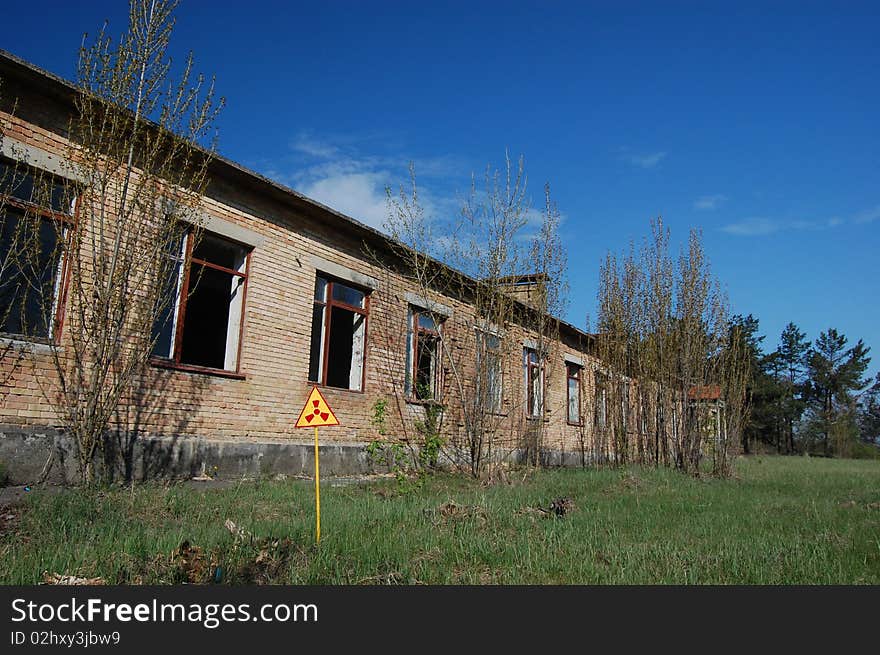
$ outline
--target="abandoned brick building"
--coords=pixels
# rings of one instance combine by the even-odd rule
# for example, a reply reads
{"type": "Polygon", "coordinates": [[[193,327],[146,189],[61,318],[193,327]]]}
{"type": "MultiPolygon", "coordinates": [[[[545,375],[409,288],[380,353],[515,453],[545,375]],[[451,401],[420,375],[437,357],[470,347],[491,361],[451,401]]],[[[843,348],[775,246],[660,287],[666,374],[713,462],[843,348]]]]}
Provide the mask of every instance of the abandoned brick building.
{"type": "MultiPolygon", "coordinates": [[[[384,234],[219,156],[211,164],[209,185],[202,204],[205,232],[188,265],[202,267],[203,275],[218,282],[202,286],[157,337],[150,382],[161,389],[161,407],[142,424],[141,457],[162,450],[166,475],[189,475],[207,469],[221,475],[311,473],[310,433],[293,428],[311,388],[318,384],[342,425],[322,430],[322,470],[332,474],[363,472],[372,466],[364,447],[372,441],[405,437],[448,382],[441,347],[465,349],[475,338],[496,339],[493,331],[480,332],[467,298],[431,291],[430,296],[375,258],[395,255],[390,241],[384,234]],[[385,405],[388,424],[380,431],[375,421],[377,402],[385,405]],[[230,284],[241,292],[217,294],[217,288],[230,284]]],[[[584,450],[594,452],[594,433],[604,427],[608,410],[604,389],[596,383],[599,364],[592,351],[594,337],[560,320],[548,362],[538,352],[539,335],[516,322],[504,327],[506,339],[515,345],[490,364],[494,390],[491,410],[498,416],[495,439],[503,456],[521,457],[531,424],[543,422],[540,458],[554,464],[580,464],[584,450]]],[[[0,67],[5,103],[0,109],[3,132],[0,156],[7,165],[16,153],[26,153],[28,166],[62,176],[65,128],[75,90],[71,84],[1,51],[0,67]]],[[[33,377],[52,374],[46,339],[55,338],[63,349],[65,333],[28,339],[17,332],[14,311],[0,328],[4,340],[27,343],[34,361],[8,378],[0,399],[0,459],[13,479],[32,480],[39,474],[50,449],[64,441],[56,418],[33,377]]],[[[446,405],[441,436],[452,445],[462,428],[453,403],[446,405]]],[[[525,308],[540,279],[511,280],[512,293],[525,308]]],[[[53,216],[64,215],[65,207],[50,207],[53,216]]],[[[635,417],[626,424],[635,430],[639,421],[635,417]]],[[[148,475],[145,463],[138,474],[148,475]]]]}

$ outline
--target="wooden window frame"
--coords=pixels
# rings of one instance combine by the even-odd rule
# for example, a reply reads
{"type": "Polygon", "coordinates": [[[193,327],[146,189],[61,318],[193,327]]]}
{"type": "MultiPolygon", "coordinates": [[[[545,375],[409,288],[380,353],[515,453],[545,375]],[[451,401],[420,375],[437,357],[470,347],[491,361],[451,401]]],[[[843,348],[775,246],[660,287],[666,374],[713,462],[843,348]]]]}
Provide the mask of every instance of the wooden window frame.
{"type": "MultiPolygon", "coordinates": [[[[345,280],[340,280],[319,271],[315,276],[315,280],[322,279],[326,282],[323,301],[313,298],[313,306],[323,306],[323,334],[321,340],[321,361],[320,380],[308,380],[309,383],[323,387],[356,393],[365,393],[367,362],[367,346],[370,300],[370,290],[357,285],[345,280]],[[328,385],[326,381],[329,361],[329,345],[332,311],[332,307],[338,307],[364,316],[363,358],[361,376],[361,389],[353,389],[328,385]],[[360,308],[334,299],[332,291],[335,284],[351,288],[364,294],[364,307],[360,308]]],[[[310,363],[312,354],[313,353],[309,352],[310,363]]]]}
{"type": "Polygon", "coordinates": [[[408,400],[414,403],[430,404],[439,402],[439,393],[442,386],[442,366],[441,366],[443,347],[442,326],[445,320],[438,320],[439,315],[416,306],[411,306],[411,317],[410,328],[412,336],[410,357],[411,361],[410,380],[408,400]],[[418,341],[423,335],[435,337],[437,343],[435,375],[433,394],[431,398],[419,398],[416,388],[416,384],[418,369],[418,341]],[[429,315],[437,328],[433,330],[419,326],[419,319],[420,315],[429,315]]]}
{"type": "Polygon", "coordinates": [[[488,359],[485,371],[489,371],[488,367],[493,358],[497,365],[497,380],[498,384],[497,395],[497,407],[489,408],[489,413],[495,416],[507,416],[508,414],[504,408],[504,390],[505,380],[504,361],[502,355],[502,336],[493,330],[480,327],[475,327],[475,333],[478,341],[477,346],[477,351],[478,359],[483,352],[488,359]],[[490,348],[479,343],[480,340],[485,344],[489,338],[493,338],[498,339],[499,344],[498,348],[490,348]]]}
{"type": "Polygon", "coordinates": [[[229,268],[191,256],[196,242],[194,232],[191,228],[185,235],[185,255],[181,263],[185,268],[175,301],[177,309],[176,314],[172,357],[151,356],[150,362],[153,366],[187,372],[198,373],[243,380],[247,377],[241,371],[241,356],[243,340],[249,276],[252,251],[252,247],[216,233],[205,232],[219,239],[236,245],[246,250],[244,272],[229,268]],[[191,270],[194,264],[217,270],[243,279],[241,305],[235,370],[189,364],[181,362],[183,337],[183,328],[190,289],[191,270]]]}
{"type": "Polygon", "coordinates": [[[572,426],[583,427],[583,418],[581,408],[582,382],[582,374],[583,367],[577,364],[566,362],[566,416],[567,424],[572,426]],[[570,380],[577,379],[577,389],[578,397],[577,401],[578,411],[577,410],[578,420],[575,422],[571,421],[570,409],[571,405],[570,386],[570,380]]]}
{"type": "MultiPolygon", "coordinates": [[[[62,247],[56,274],[53,278],[54,294],[50,328],[47,337],[0,332],[0,339],[11,341],[50,345],[60,343],[65,315],[65,308],[70,278],[69,259],[66,255],[66,250],[62,247]]],[[[65,243],[69,244],[73,231],[77,228],[79,220],[80,194],[76,193],[70,200],[71,212],[61,212],[30,201],[23,200],[11,194],[0,194],[0,198],[5,206],[11,206],[25,213],[32,212],[45,219],[53,220],[60,227],[59,244],[65,243]]],[[[43,173],[57,179],[57,176],[47,172],[43,173]]],[[[22,162],[12,162],[14,166],[22,162]]]]}

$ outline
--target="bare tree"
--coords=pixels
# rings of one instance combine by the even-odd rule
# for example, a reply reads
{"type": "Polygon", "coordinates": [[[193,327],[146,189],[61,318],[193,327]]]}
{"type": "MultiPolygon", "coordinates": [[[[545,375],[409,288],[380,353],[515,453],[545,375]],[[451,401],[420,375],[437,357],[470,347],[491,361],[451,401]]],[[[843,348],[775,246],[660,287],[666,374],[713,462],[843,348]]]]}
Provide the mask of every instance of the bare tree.
{"type": "Polygon", "coordinates": [[[372,321],[380,325],[374,337],[386,354],[380,361],[380,371],[390,383],[393,406],[400,432],[395,438],[409,447],[409,466],[418,467],[424,463],[435,464],[439,441],[443,426],[447,379],[441,375],[438,366],[448,348],[445,344],[445,331],[439,328],[443,317],[437,310],[444,305],[438,300],[441,290],[450,282],[445,266],[429,254],[434,242],[433,225],[421,203],[414,164],[409,164],[410,182],[408,188],[401,186],[396,193],[390,187],[386,189],[386,218],[384,227],[391,238],[391,257],[365,245],[366,253],[381,272],[380,293],[399,299],[398,281],[403,278],[423,302],[423,306],[409,307],[403,313],[374,311],[372,321]],[[435,324],[438,338],[431,341],[429,356],[434,358],[430,381],[421,380],[421,389],[415,371],[417,364],[413,359],[415,329],[429,322],[435,324]],[[402,359],[399,351],[402,345],[407,349],[402,359]]]}
{"type": "Polygon", "coordinates": [[[717,420],[713,453],[713,474],[719,477],[729,477],[732,473],[733,460],[749,417],[748,388],[752,379],[751,358],[746,335],[741,324],[730,322],[726,343],[720,354],[719,369],[718,375],[723,393],[715,408],[717,420]]]}
{"type": "Polygon", "coordinates": [[[522,409],[522,402],[511,381],[514,377],[513,367],[519,359],[520,346],[513,328],[517,315],[517,302],[511,291],[511,282],[522,272],[524,257],[521,236],[527,224],[531,207],[527,193],[528,185],[523,156],[514,161],[506,152],[503,169],[486,168],[481,189],[473,177],[470,193],[462,207],[464,238],[453,243],[448,258],[458,268],[468,273],[477,281],[469,295],[474,308],[474,316],[466,327],[468,340],[473,340],[475,351],[471,384],[467,385],[464,374],[460,384],[464,393],[458,408],[472,474],[478,475],[485,471],[491,479],[495,464],[504,455],[498,442],[499,428],[522,409]]]}
{"type": "Polygon", "coordinates": [[[652,223],[651,236],[636,255],[632,246],[622,265],[609,253],[600,269],[599,310],[599,350],[609,395],[612,418],[601,425],[611,436],[596,435],[600,446],[607,443],[611,459],[619,463],[637,461],[670,464],[686,472],[698,473],[706,450],[713,449],[713,469],[717,475],[730,475],[731,433],[739,436],[745,417],[745,386],[748,376],[748,363],[741,336],[732,331],[727,301],[706,260],[699,231],[691,231],[687,245],[675,263],[669,253],[669,232],[659,219],[652,223]],[[631,392],[634,381],[639,394],[634,404],[631,392]],[[640,423],[633,429],[633,415],[640,423]]]}
{"type": "Polygon", "coordinates": [[[602,365],[595,375],[596,402],[598,409],[594,422],[595,441],[594,456],[599,461],[611,460],[620,464],[629,463],[631,455],[629,432],[631,421],[631,391],[633,376],[638,377],[640,362],[638,358],[639,341],[638,320],[640,281],[632,250],[621,262],[609,252],[600,267],[598,356],[602,365]]]}
{"type": "Polygon", "coordinates": [[[416,352],[408,336],[407,358],[390,358],[386,373],[393,383],[397,412],[406,439],[408,422],[418,429],[433,412],[435,430],[445,423],[452,438],[443,442],[445,458],[467,469],[473,476],[492,475],[494,463],[513,449],[501,450],[498,439],[503,423],[511,424],[523,402],[509,380],[515,377],[511,362],[518,362],[522,347],[514,325],[523,325],[541,334],[544,352],[558,326],[546,311],[563,307],[565,259],[558,236],[559,213],[547,192],[541,227],[535,242],[546,245],[525,250],[522,236],[532,211],[527,195],[527,184],[523,158],[514,161],[508,156],[501,171],[488,167],[479,185],[475,176],[458,218],[437,223],[427,216],[421,204],[412,168],[410,188],[388,193],[388,216],[385,227],[393,239],[394,265],[374,253],[372,258],[385,273],[386,288],[390,293],[395,279],[403,276],[425,304],[406,314],[405,322],[390,315],[377,319],[395,323],[380,331],[387,335],[417,333],[420,327],[412,322],[423,317],[436,326],[437,346],[442,367],[435,390],[425,399],[418,389],[420,351],[416,352]],[[536,277],[543,279],[552,274],[557,281],[554,285],[541,284],[537,299],[526,304],[516,294],[516,282],[530,263],[539,267],[536,277]],[[468,307],[467,311],[440,312],[444,298],[461,299],[468,307]],[[433,229],[442,224],[443,240],[434,238],[433,229]],[[426,418],[412,420],[421,412],[426,418]]]}
{"type": "Polygon", "coordinates": [[[557,373],[557,363],[560,359],[558,350],[560,334],[559,316],[563,316],[568,307],[567,253],[559,232],[561,217],[556,203],[552,198],[549,184],[545,184],[540,226],[530,241],[526,266],[538,282],[537,301],[534,305],[536,311],[530,324],[536,335],[536,348],[541,365],[540,419],[531,422],[530,429],[526,432],[528,461],[537,467],[541,462],[541,453],[545,447],[545,419],[552,418],[548,414],[552,406],[564,408],[564,403],[550,403],[548,398],[551,384],[557,373]]]}
{"type": "MultiPolygon", "coordinates": [[[[174,299],[178,272],[187,264],[190,253],[183,250],[184,235],[200,227],[200,203],[214,146],[212,124],[223,101],[215,101],[213,83],[193,74],[193,56],[188,56],[177,79],[172,79],[168,48],[177,2],[162,0],[131,0],[128,30],[115,45],[104,29],[80,53],[74,114],[70,121],[66,160],[71,174],[65,190],[75,201],[75,223],[56,222],[58,257],[64,266],[64,336],[50,341],[55,379],[42,382],[44,393],[76,447],[83,482],[95,481],[99,455],[106,454],[114,431],[127,426],[116,424],[124,408],[134,400],[163,320],[169,320],[168,308],[174,299]]],[[[45,306],[58,303],[57,294],[44,297],[45,306]]]]}

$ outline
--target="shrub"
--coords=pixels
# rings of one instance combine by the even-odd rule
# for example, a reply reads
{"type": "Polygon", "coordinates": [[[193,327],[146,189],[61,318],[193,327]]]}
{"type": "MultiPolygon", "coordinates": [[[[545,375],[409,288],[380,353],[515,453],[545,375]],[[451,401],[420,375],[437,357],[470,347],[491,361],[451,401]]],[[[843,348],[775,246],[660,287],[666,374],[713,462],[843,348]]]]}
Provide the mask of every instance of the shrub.
{"type": "Polygon", "coordinates": [[[849,456],[854,459],[880,459],[880,447],[874,444],[870,444],[859,441],[853,443],[851,447],[849,456]]]}

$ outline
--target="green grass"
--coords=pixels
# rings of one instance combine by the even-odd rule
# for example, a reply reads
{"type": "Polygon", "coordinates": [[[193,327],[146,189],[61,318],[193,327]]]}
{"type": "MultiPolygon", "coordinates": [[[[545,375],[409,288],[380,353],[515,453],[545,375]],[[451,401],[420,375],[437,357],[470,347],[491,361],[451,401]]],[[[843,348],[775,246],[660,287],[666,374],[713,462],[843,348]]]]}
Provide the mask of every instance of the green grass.
{"type": "Polygon", "coordinates": [[[181,485],[140,487],[131,491],[36,493],[6,523],[0,538],[0,584],[30,584],[40,581],[44,572],[103,577],[108,583],[209,581],[219,565],[227,583],[271,582],[297,584],[429,583],[434,584],[622,584],[880,584],[880,462],[807,458],[757,457],[740,460],[734,480],[696,479],[668,470],[559,470],[510,475],[511,483],[485,487],[465,477],[442,475],[427,478],[422,486],[402,494],[392,480],[370,485],[322,486],[322,542],[314,547],[314,498],[311,482],[246,482],[227,489],[197,490],[181,485]],[[548,518],[527,508],[545,506],[558,497],[569,497],[577,508],[562,518],[548,518]],[[223,526],[228,518],[254,535],[238,540],[223,526]],[[175,551],[185,541],[196,550],[175,551]]]}

